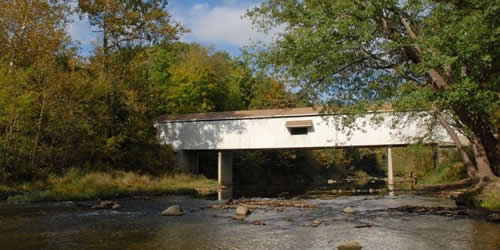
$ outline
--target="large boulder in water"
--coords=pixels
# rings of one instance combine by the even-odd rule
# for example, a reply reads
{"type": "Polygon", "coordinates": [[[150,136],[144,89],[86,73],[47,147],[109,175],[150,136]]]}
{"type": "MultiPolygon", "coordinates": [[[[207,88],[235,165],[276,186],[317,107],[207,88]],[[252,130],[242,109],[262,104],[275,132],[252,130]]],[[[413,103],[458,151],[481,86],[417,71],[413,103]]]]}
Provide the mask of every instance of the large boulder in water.
{"type": "Polygon", "coordinates": [[[184,212],[182,208],[178,205],[172,205],[162,212],[161,215],[166,216],[179,216],[184,214],[184,212]]]}
{"type": "Polygon", "coordinates": [[[344,213],[356,213],[356,210],[354,208],[350,207],[347,207],[343,209],[344,213]]]}
{"type": "Polygon", "coordinates": [[[362,247],[358,242],[354,241],[345,241],[345,242],[338,246],[337,247],[338,250],[360,250],[362,247]]]}
{"type": "Polygon", "coordinates": [[[251,213],[250,211],[247,207],[243,206],[238,206],[236,209],[236,216],[246,216],[250,214],[251,213]]]}

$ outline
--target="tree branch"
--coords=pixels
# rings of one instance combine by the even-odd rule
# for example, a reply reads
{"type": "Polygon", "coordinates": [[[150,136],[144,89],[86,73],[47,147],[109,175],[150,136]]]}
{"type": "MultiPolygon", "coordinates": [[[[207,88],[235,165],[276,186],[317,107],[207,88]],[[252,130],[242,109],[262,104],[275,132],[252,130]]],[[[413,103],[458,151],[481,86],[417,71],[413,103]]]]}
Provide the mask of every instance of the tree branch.
{"type": "MultiPolygon", "coordinates": [[[[447,82],[437,70],[430,68],[427,72],[427,73],[431,78],[435,84],[437,88],[442,89],[447,89],[449,86],[447,82]]],[[[402,15],[400,14],[399,16],[402,24],[403,24],[408,35],[414,40],[418,40],[417,34],[414,31],[410,25],[402,15]]],[[[420,46],[417,44],[415,44],[415,50],[420,54],[422,54],[422,50],[420,46]]],[[[445,66],[445,68],[450,66],[445,66]]]]}

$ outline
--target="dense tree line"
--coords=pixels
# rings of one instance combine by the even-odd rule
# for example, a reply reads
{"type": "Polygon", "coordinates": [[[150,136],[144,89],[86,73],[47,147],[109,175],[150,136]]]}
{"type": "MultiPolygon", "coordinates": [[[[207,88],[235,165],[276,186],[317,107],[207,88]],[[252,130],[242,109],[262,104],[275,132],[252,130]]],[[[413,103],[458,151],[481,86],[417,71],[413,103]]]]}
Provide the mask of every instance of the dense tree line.
{"type": "Polygon", "coordinates": [[[81,0],[76,8],[67,0],[0,0],[0,180],[5,181],[28,181],[43,178],[49,174],[61,172],[71,167],[106,170],[112,168],[157,173],[171,168],[173,159],[170,150],[157,144],[152,121],[154,117],[167,113],[204,112],[266,107],[284,107],[294,105],[294,98],[281,83],[271,79],[261,72],[257,72],[243,59],[233,58],[229,54],[195,44],[188,44],[177,41],[187,31],[182,25],[172,22],[166,8],[167,0],[141,1],[99,0],[81,0]],[[102,39],[88,58],[78,56],[78,43],[72,41],[67,29],[72,15],[87,16],[94,28],[102,33],[102,39]]]}

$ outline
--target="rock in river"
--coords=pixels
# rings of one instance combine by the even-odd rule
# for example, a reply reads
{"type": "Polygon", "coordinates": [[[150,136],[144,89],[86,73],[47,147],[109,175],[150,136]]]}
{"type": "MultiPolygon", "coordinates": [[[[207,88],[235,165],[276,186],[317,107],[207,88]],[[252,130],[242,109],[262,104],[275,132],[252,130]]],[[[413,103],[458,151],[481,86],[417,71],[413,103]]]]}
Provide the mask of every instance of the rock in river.
{"type": "Polygon", "coordinates": [[[338,246],[337,247],[338,250],[360,250],[362,248],[360,244],[358,242],[354,241],[345,241],[345,242],[338,246]]]}
{"type": "Polygon", "coordinates": [[[105,200],[103,201],[97,201],[99,202],[95,205],[91,207],[94,209],[116,209],[120,207],[120,206],[117,202],[109,200],[105,200]]]}
{"type": "Polygon", "coordinates": [[[250,214],[251,213],[250,211],[247,207],[243,206],[238,206],[236,209],[236,216],[246,216],[250,214]]]}
{"type": "Polygon", "coordinates": [[[172,205],[162,212],[161,215],[166,216],[179,216],[184,214],[184,212],[182,208],[178,205],[172,205]]]}
{"type": "Polygon", "coordinates": [[[311,224],[312,227],[318,227],[321,223],[321,221],[317,220],[313,220],[311,224]]]}
{"type": "Polygon", "coordinates": [[[343,209],[344,213],[356,213],[356,210],[354,208],[350,207],[347,207],[343,209]]]}

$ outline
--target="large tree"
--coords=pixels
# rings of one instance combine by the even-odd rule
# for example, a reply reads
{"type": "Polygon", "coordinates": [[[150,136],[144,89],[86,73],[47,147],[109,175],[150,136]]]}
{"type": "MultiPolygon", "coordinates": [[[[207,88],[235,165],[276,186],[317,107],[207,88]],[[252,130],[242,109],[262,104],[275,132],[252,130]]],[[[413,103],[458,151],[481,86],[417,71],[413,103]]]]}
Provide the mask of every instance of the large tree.
{"type": "Polygon", "coordinates": [[[168,3],[168,0],[79,0],[78,9],[83,16],[87,16],[91,25],[97,28],[99,32],[102,32],[103,39],[102,48],[107,56],[110,50],[117,50],[124,47],[131,47],[149,45],[167,41],[177,40],[181,34],[185,31],[181,24],[172,22],[171,17],[166,8],[168,3]]]}
{"type": "Polygon", "coordinates": [[[0,173],[4,167],[9,172],[17,166],[22,166],[21,172],[25,175],[31,175],[30,172],[38,170],[40,154],[46,148],[44,144],[47,133],[47,121],[53,113],[58,97],[56,89],[62,78],[58,69],[60,59],[70,52],[67,48],[69,43],[69,39],[66,33],[67,17],[71,14],[68,0],[32,0],[28,1],[18,0],[0,0],[0,132],[0,173]]]}
{"type": "MultiPolygon", "coordinates": [[[[500,26],[500,0],[458,0],[448,1],[414,0],[368,0],[364,1],[348,0],[327,1],[323,0],[266,0],[247,13],[263,31],[279,26],[283,31],[262,55],[263,61],[279,72],[289,76],[304,90],[308,90],[322,102],[335,106],[350,106],[354,104],[391,103],[397,108],[427,110],[433,113],[450,132],[457,129],[467,136],[471,143],[476,165],[469,168],[469,174],[479,178],[496,178],[494,172],[500,163],[499,120],[500,92],[500,26]]],[[[471,166],[473,162],[463,150],[460,142],[456,140],[466,163],[471,166]]]]}
{"type": "Polygon", "coordinates": [[[121,123],[120,118],[120,108],[123,102],[118,92],[120,88],[119,84],[123,84],[125,74],[127,70],[128,64],[141,49],[153,45],[163,43],[169,43],[178,39],[185,30],[181,24],[173,22],[170,15],[167,10],[168,0],[79,0],[77,9],[81,14],[82,17],[87,16],[91,26],[97,29],[102,35],[102,42],[95,50],[95,62],[101,63],[100,80],[109,84],[109,90],[106,96],[106,102],[109,107],[110,126],[106,130],[110,138],[117,135],[116,127],[121,123]],[[120,61],[124,63],[116,63],[120,61]]]}

